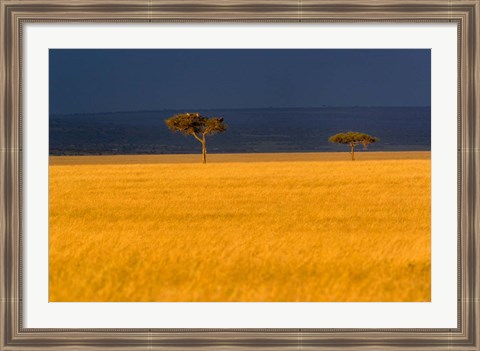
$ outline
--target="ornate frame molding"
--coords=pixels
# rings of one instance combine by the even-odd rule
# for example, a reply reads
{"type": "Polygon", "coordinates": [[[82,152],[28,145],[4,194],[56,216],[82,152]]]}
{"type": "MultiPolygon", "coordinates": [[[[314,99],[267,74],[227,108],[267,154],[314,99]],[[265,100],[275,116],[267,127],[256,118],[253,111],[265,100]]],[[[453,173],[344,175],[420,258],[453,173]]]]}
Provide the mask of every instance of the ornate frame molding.
{"type": "Polygon", "coordinates": [[[188,349],[207,350],[228,348],[234,350],[291,350],[372,349],[395,350],[480,350],[480,278],[479,274],[480,232],[479,210],[480,206],[480,68],[480,0],[329,0],[265,0],[256,2],[249,0],[224,1],[220,0],[164,0],[0,0],[0,194],[0,247],[1,255],[0,276],[0,350],[43,350],[72,348],[86,350],[119,350],[188,349]],[[366,22],[437,23],[452,22],[458,25],[458,145],[459,164],[458,253],[458,305],[459,323],[456,329],[123,329],[28,329],[23,327],[22,258],[22,69],[23,27],[25,23],[46,22],[207,22],[366,22]]]}

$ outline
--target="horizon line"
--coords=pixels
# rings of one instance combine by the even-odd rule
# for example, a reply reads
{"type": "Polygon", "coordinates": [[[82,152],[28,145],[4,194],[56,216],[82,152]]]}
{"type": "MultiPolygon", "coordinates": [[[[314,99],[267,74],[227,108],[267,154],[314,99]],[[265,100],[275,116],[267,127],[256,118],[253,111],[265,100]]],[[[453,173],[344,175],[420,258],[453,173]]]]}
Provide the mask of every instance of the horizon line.
{"type": "Polygon", "coordinates": [[[119,113],[150,112],[161,112],[170,111],[175,112],[184,111],[185,114],[189,111],[211,110],[216,111],[224,110],[228,111],[239,110],[258,110],[301,109],[316,109],[339,108],[431,108],[431,105],[400,106],[370,105],[353,105],[351,106],[326,105],[322,106],[317,106],[301,107],[297,106],[283,107],[275,107],[271,106],[263,107],[228,107],[220,108],[222,107],[188,108],[183,109],[173,108],[154,109],[138,110],[115,110],[95,112],[78,112],[56,113],[49,113],[49,116],[61,116],[84,115],[111,114],[119,113]]]}

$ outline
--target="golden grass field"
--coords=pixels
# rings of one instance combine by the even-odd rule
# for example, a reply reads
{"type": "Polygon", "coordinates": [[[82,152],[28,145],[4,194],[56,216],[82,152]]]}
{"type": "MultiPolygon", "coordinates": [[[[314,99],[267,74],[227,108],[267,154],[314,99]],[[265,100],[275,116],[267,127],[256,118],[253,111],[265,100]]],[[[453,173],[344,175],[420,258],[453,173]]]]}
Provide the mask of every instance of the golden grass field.
{"type": "Polygon", "coordinates": [[[209,155],[209,164],[200,164],[200,155],[156,156],[132,156],[50,157],[49,301],[67,301],[325,301],[431,301],[430,257],[430,152],[358,153],[353,163],[345,153],[209,155]]]}

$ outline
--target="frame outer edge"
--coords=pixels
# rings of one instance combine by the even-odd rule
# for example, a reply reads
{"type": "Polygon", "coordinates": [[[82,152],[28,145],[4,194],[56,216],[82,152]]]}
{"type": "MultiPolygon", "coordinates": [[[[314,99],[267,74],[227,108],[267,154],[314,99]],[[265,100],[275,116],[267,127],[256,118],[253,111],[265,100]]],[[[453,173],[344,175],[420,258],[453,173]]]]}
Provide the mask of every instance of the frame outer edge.
{"type": "MultiPolygon", "coordinates": [[[[215,20],[237,20],[253,19],[260,22],[281,21],[298,18],[306,20],[332,17],[330,13],[322,14],[314,6],[307,15],[302,12],[302,0],[298,0],[298,6],[286,5],[282,11],[266,13],[265,9],[280,2],[271,0],[264,1],[264,7],[247,0],[235,0],[233,10],[226,1],[199,0],[195,2],[210,5],[190,15],[186,12],[188,3],[180,5],[178,0],[168,1],[178,6],[167,7],[162,0],[149,0],[148,19],[144,8],[128,16],[128,11],[105,14],[104,6],[117,4],[132,4],[133,0],[108,1],[70,0],[0,0],[0,46],[3,52],[0,56],[0,143],[0,186],[2,193],[0,204],[0,247],[2,254],[2,267],[0,271],[0,350],[100,349],[104,350],[133,349],[163,350],[180,349],[212,350],[219,349],[251,350],[260,345],[265,350],[300,349],[306,350],[347,349],[364,349],[368,347],[385,350],[479,350],[479,287],[480,281],[478,265],[480,222],[478,211],[480,203],[479,190],[480,173],[479,105],[478,91],[480,82],[479,61],[479,0],[364,0],[336,3],[319,0],[303,0],[304,4],[311,3],[321,5],[330,4],[334,7],[356,3],[361,5],[362,13],[368,13],[368,18],[383,15],[381,11],[371,14],[372,6],[386,7],[392,4],[414,5],[423,4],[430,6],[441,4],[469,7],[470,12],[461,19],[464,35],[461,39],[461,51],[466,65],[460,73],[462,94],[461,99],[461,138],[462,182],[465,187],[462,191],[462,228],[466,228],[463,249],[469,260],[465,271],[462,299],[464,327],[457,335],[450,332],[448,345],[439,339],[436,343],[428,344],[434,337],[423,339],[421,331],[418,335],[405,332],[404,338],[399,334],[378,332],[367,334],[374,337],[363,336],[349,337],[349,332],[331,330],[323,333],[289,329],[275,335],[272,330],[258,331],[241,330],[193,332],[186,331],[139,330],[132,332],[125,330],[102,331],[98,330],[30,330],[21,328],[19,314],[21,306],[19,287],[21,258],[19,249],[21,243],[16,235],[21,231],[21,125],[18,117],[22,112],[19,99],[21,94],[19,60],[21,56],[18,42],[22,15],[7,11],[7,5],[28,9],[32,5],[54,4],[64,8],[53,15],[47,10],[38,14],[32,12],[26,13],[30,19],[40,22],[47,18],[56,21],[68,20],[88,22],[92,19],[107,22],[124,22],[115,18],[120,14],[135,22],[156,21],[168,21],[171,14],[182,17],[172,21],[185,22],[199,20],[204,15],[215,20]],[[104,5],[100,11],[81,9],[78,5],[99,3],[104,5]],[[385,339],[398,339],[390,343],[381,342],[385,339]],[[256,9],[260,10],[259,14],[251,14],[256,9]],[[337,344],[342,336],[347,338],[337,344]]],[[[444,10],[435,16],[437,21],[448,21],[444,10]]],[[[350,21],[365,22],[359,19],[359,13],[355,13],[350,21]]],[[[406,15],[402,12],[399,16],[389,15],[389,19],[401,18],[406,15]]],[[[343,13],[336,21],[349,17],[343,13]]],[[[292,2],[281,0],[282,4],[292,2]]]]}
{"type": "MultiPolygon", "coordinates": [[[[6,64],[5,60],[6,52],[6,47],[5,42],[6,40],[5,25],[4,21],[0,21],[0,49],[1,47],[0,56],[0,132],[1,130],[0,139],[0,150],[6,150],[5,139],[5,131],[6,115],[5,111],[6,105],[6,95],[7,91],[6,80],[6,64]]],[[[5,19],[5,8],[4,3],[0,1],[0,19],[5,19]]]]}
{"type": "Polygon", "coordinates": [[[461,202],[463,220],[461,226],[465,260],[461,261],[463,276],[463,291],[460,297],[463,306],[465,330],[468,342],[475,350],[480,349],[479,339],[480,335],[480,327],[479,323],[480,313],[479,305],[480,301],[480,269],[479,265],[480,241],[480,218],[479,214],[480,204],[480,159],[480,129],[479,91],[480,85],[479,75],[480,55],[479,47],[480,33],[480,3],[477,1],[470,7],[465,21],[466,33],[462,54],[464,58],[465,67],[462,77],[464,81],[461,85],[463,101],[462,105],[463,109],[462,121],[463,127],[462,135],[464,138],[459,155],[462,161],[462,170],[463,174],[462,189],[463,198],[461,202]]]}
{"type": "MultiPolygon", "coordinates": [[[[10,320],[13,302],[11,298],[12,294],[11,288],[13,285],[10,280],[12,273],[12,269],[11,265],[12,261],[10,256],[13,251],[10,242],[9,233],[7,228],[9,212],[9,200],[10,190],[8,186],[9,170],[10,163],[9,156],[8,134],[7,107],[8,92],[7,75],[9,74],[7,64],[7,24],[5,20],[0,23],[0,45],[1,49],[0,58],[0,158],[0,187],[1,191],[0,206],[0,246],[1,252],[0,287],[0,350],[3,350],[8,343],[11,336],[10,320]]],[[[0,2],[0,15],[2,19],[6,18],[6,10],[3,2],[0,2]]]]}

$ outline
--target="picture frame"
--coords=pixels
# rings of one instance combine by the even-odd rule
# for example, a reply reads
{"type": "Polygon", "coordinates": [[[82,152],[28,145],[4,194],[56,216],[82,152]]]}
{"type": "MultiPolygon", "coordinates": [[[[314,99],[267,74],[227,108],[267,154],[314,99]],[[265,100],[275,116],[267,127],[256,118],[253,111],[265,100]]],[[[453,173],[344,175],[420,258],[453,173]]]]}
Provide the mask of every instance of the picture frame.
{"type": "Polygon", "coordinates": [[[479,167],[480,80],[479,76],[480,54],[479,38],[480,30],[480,0],[375,0],[334,1],[310,0],[290,1],[284,0],[256,2],[248,0],[239,0],[231,3],[219,0],[203,0],[187,3],[177,0],[167,1],[153,0],[139,1],[129,0],[107,1],[78,0],[74,2],[63,0],[0,0],[0,48],[1,91],[0,98],[0,163],[1,207],[0,218],[0,242],[2,264],[0,271],[0,350],[41,350],[74,348],[84,350],[184,350],[188,349],[203,350],[223,349],[242,350],[343,350],[347,349],[480,350],[480,296],[479,257],[480,249],[478,205],[480,196],[478,188],[479,167]],[[278,329],[162,329],[151,328],[131,329],[39,329],[25,328],[23,324],[23,249],[22,224],[23,193],[23,107],[24,99],[22,83],[23,30],[26,23],[43,23],[74,22],[99,23],[126,22],[142,23],[157,22],[235,22],[258,23],[278,22],[341,23],[456,23],[458,30],[457,48],[458,52],[458,115],[458,248],[458,324],[456,328],[432,329],[311,329],[298,328],[278,329]]]}

